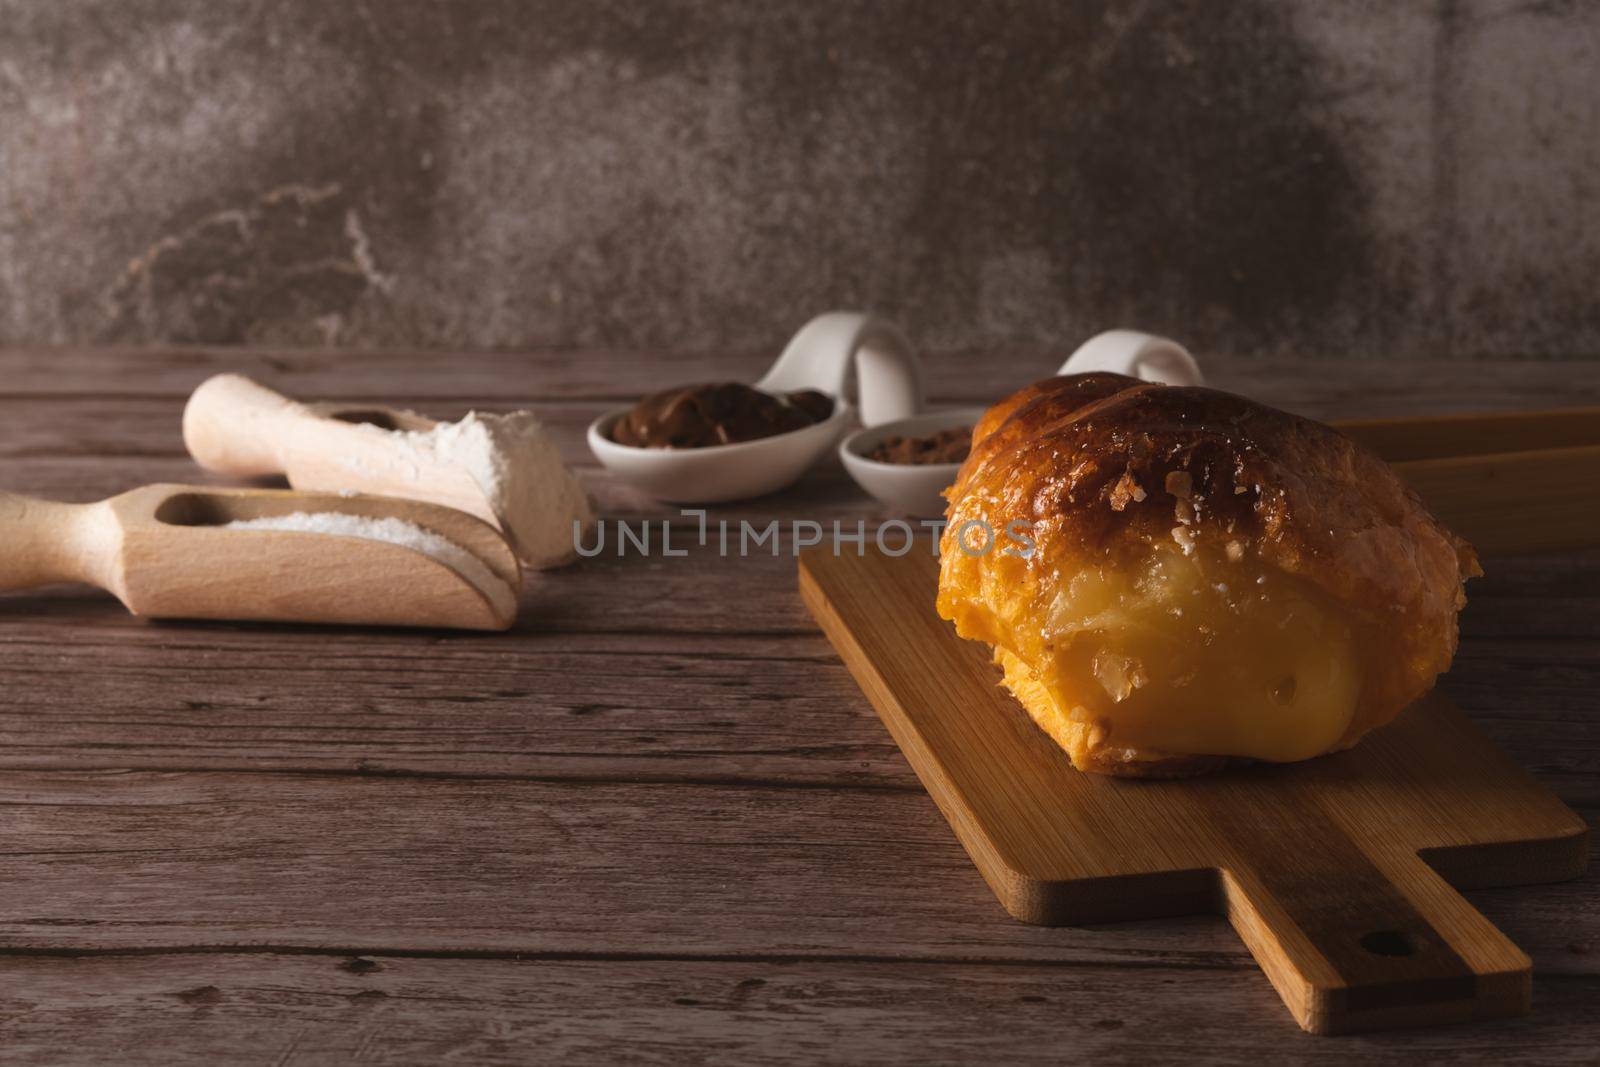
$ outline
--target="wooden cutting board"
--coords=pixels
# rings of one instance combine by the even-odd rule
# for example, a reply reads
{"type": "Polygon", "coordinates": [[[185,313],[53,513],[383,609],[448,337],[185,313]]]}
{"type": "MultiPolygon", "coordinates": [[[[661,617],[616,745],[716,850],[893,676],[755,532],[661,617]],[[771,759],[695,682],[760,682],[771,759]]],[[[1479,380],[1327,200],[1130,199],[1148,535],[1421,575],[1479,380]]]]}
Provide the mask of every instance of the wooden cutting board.
{"type": "Polygon", "coordinates": [[[1061,925],[1215,912],[1225,913],[1302,1027],[1321,1034],[1517,1015],[1529,1011],[1531,961],[1453,888],[1524,884],[1575,878],[1587,864],[1587,825],[1494,746],[1448,700],[1431,694],[1350,751],[1293,765],[1263,765],[1180,781],[1132,781],[1080,773],[1003,689],[985,647],[959,638],[934,610],[937,562],[926,542],[906,556],[832,554],[827,545],[800,556],[801,595],[1007,911],[1027,923],[1061,925]]]}

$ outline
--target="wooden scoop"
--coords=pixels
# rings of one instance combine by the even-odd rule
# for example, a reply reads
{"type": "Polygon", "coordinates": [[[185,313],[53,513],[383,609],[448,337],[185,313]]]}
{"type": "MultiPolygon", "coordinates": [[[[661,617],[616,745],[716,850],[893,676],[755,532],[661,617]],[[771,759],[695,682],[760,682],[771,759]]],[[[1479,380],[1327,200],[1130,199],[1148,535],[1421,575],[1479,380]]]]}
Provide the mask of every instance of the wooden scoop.
{"type": "Polygon", "coordinates": [[[559,566],[573,557],[572,522],[589,525],[594,517],[581,486],[531,416],[474,416],[475,438],[461,433],[468,423],[444,424],[409,411],[373,405],[297,402],[238,374],[222,374],[205,381],[191,396],[182,420],[185,443],[193,458],[207,469],[239,477],[285,476],[295,489],[314,492],[356,491],[367,494],[428,501],[471,514],[503,531],[521,560],[535,567],[559,566]]]}
{"type": "Polygon", "coordinates": [[[440,506],[381,498],[266,490],[214,489],[154,484],[99,503],[72,505],[0,492],[0,590],[15,590],[57,582],[86,582],[112,592],[135,614],[158,618],[219,619],[505,630],[512,624],[521,576],[516,558],[499,532],[472,516],[440,506]],[[289,515],[295,512],[403,520],[447,540],[479,560],[486,570],[475,579],[425,552],[384,541],[299,531],[225,529],[227,522],[289,515]]]}

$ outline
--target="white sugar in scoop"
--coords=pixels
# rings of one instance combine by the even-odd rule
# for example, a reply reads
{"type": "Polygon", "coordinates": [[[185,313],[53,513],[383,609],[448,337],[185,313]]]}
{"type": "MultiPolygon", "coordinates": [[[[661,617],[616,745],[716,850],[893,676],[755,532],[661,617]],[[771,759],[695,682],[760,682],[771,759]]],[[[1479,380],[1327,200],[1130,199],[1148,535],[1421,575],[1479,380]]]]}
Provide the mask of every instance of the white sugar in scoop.
{"type": "Polygon", "coordinates": [[[459,545],[408,521],[391,517],[374,518],[335,512],[295,512],[288,514],[230,521],[223,529],[292,532],[298,532],[381,541],[424,554],[449,567],[481,591],[500,614],[514,615],[516,611],[516,593],[507,583],[494,573],[476,556],[459,545]]]}

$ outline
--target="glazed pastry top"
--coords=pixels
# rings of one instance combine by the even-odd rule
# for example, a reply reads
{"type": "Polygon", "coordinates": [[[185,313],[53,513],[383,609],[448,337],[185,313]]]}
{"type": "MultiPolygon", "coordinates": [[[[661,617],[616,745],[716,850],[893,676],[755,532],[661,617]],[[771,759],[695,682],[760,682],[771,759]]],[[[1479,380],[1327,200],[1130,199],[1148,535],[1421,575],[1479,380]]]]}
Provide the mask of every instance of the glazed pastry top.
{"type": "Polygon", "coordinates": [[[1059,705],[1051,715],[1081,726],[1128,757],[1178,754],[1293,759],[1350,744],[1427,690],[1453,657],[1463,580],[1480,572],[1472,548],[1441,526],[1385,462],[1327,426],[1215,389],[1158,386],[1111,373],[1047,378],[996,404],[975,426],[973,450],[949,491],[938,606],[964,637],[986,641],[1004,654],[1008,685],[1059,705]],[[1030,531],[1032,552],[973,551],[982,539],[1016,528],[1030,531]],[[1213,687],[1212,700],[1187,685],[1193,677],[1213,687]]]}

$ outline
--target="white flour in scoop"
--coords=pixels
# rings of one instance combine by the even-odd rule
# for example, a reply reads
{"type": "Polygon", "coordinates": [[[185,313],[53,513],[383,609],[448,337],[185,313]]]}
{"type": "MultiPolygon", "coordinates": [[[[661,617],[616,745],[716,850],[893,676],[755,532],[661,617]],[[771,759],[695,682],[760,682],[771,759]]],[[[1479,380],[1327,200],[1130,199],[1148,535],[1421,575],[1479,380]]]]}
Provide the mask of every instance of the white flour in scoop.
{"type": "Polygon", "coordinates": [[[232,521],[223,525],[223,529],[314,533],[386,542],[423,554],[445,565],[483,593],[500,615],[515,615],[517,603],[516,592],[473,553],[453,542],[410,522],[390,517],[372,518],[333,512],[295,512],[284,515],[232,521]]]}
{"type": "Polygon", "coordinates": [[[499,523],[520,558],[532,567],[546,568],[570,561],[575,555],[573,531],[575,522],[585,529],[595,522],[589,499],[575,475],[562,462],[555,444],[533,414],[521,411],[503,415],[472,412],[456,423],[443,423],[426,432],[397,432],[393,434],[414,463],[438,462],[456,465],[470,475],[488,499],[499,523]]]}

